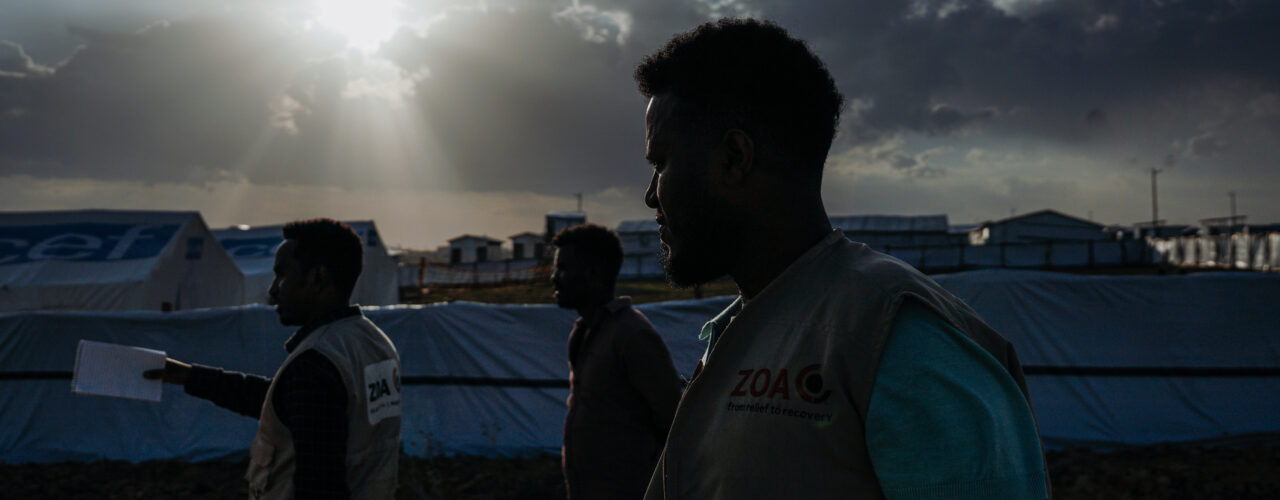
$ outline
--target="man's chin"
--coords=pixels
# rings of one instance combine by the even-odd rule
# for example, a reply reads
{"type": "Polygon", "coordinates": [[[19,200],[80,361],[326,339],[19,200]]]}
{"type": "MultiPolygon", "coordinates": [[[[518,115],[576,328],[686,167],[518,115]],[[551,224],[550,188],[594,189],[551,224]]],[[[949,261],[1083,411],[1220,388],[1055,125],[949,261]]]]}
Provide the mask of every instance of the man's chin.
{"type": "Polygon", "coordinates": [[[287,312],[283,311],[277,307],[275,311],[278,317],[278,321],[284,326],[299,326],[300,324],[296,319],[291,317],[287,312]]]}
{"type": "Polygon", "coordinates": [[[665,246],[663,251],[660,255],[660,259],[668,284],[676,288],[687,288],[703,284],[724,276],[727,272],[715,259],[707,258],[690,258],[694,256],[679,254],[674,254],[665,246]]]}

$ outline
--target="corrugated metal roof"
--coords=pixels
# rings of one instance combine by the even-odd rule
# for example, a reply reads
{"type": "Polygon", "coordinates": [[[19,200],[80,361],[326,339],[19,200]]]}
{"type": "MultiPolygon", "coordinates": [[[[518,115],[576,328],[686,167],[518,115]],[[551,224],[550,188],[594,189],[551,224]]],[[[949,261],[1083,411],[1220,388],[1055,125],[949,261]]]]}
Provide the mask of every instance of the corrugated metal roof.
{"type": "Polygon", "coordinates": [[[655,219],[643,219],[641,220],[635,220],[621,221],[616,228],[616,232],[621,233],[659,232],[659,225],[655,219]]]}
{"type": "Polygon", "coordinates": [[[830,217],[831,225],[846,232],[885,232],[906,233],[937,232],[946,233],[948,229],[948,220],[946,215],[903,216],[899,215],[864,215],[860,216],[844,216],[830,217]]]}
{"type": "Polygon", "coordinates": [[[521,238],[526,236],[531,237],[541,238],[543,235],[540,233],[536,233],[531,231],[528,231],[513,235],[508,238],[512,239],[521,238]]]}
{"type": "Polygon", "coordinates": [[[1012,221],[1028,219],[1058,219],[1075,223],[1079,225],[1094,226],[1101,228],[1105,226],[1100,223],[1086,219],[1069,215],[1052,209],[1043,209],[1036,211],[1017,215],[991,222],[988,222],[983,225],[991,225],[1007,223],[1012,221]]]}
{"type": "Polygon", "coordinates": [[[481,236],[475,235],[465,234],[448,240],[447,241],[451,244],[455,242],[467,239],[471,239],[485,241],[489,243],[495,243],[500,244],[501,240],[496,239],[486,236],[481,236]]]}

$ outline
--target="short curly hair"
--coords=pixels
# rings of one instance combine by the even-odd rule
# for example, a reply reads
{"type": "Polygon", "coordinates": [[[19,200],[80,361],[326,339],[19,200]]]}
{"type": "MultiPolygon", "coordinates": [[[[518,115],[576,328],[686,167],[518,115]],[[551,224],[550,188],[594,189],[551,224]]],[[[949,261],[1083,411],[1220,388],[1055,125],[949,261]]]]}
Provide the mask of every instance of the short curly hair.
{"type": "Polygon", "coordinates": [[[621,267],[623,259],[623,251],[619,236],[613,231],[603,226],[595,224],[582,224],[562,230],[552,239],[552,244],[559,248],[574,246],[579,254],[588,256],[598,264],[606,276],[616,277],[621,267]]]}
{"type": "Polygon", "coordinates": [[[308,270],[315,266],[322,266],[326,268],[337,286],[339,293],[344,293],[349,299],[363,267],[363,243],[359,235],[347,224],[332,219],[318,218],[287,223],[282,229],[283,237],[287,240],[295,240],[294,255],[308,270]]]}
{"type": "Polygon", "coordinates": [[[677,35],[657,52],[645,57],[633,74],[640,91],[646,98],[669,92],[689,106],[682,118],[693,120],[701,132],[718,135],[729,129],[738,128],[748,132],[757,144],[763,143],[805,165],[822,166],[835,136],[844,99],[824,63],[812,52],[804,41],[791,37],[785,29],[771,22],[751,19],[724,19],[701,25],[689,32],[677,35]]]}

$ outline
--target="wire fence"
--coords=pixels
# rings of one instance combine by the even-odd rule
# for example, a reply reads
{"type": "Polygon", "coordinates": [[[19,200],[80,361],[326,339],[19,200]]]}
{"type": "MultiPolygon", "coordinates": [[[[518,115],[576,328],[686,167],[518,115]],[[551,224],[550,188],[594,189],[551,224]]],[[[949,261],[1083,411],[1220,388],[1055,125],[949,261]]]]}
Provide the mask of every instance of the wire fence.
{"type": "Polygon", "coordinates": [[[887,246],[880,250],[908,263],[925,272],[946,272],[973,269],[994,268],[1041,269],[1094,269],[1141,266],[1152,264],[1153,252],[1144,240],[1047,240],[1031,242],[1003,243],[976,245],[914,246],[905,247],[887,246]]]}
{"type": "MultiPolygon", "coordinates": [[[[1262,271],[1280,270],[1280,233],[1112,240],[1056,240],[978,245],[946,245],[886,246],[877,250],[887,253],[925,272],[934,273],[990,268],[1079,270],[1158,266],[1247,269],[1262,271]]],[[[401,264],[398,280],[401,288],[450,287],[479,287],[544,281],[550,278],[550,264],[536,259],[525,259],[448,265],[432,263],[401,264]]],[[[663,270],[656,254],[634,254],[624,256],[618,279],[646,279],[663,277],[663,270]]]]}
{"type": "Polygon", "coordinates": [[[489,286],[503,284],[523,283],[541,280],[548,280],[550,276],[550,265],[535,259],[526,259],[456,264],[451,265],[434,263],[416,264],[401,264],[398,270],[398,283],[401,288],[422,288],[436,286],[489,286]]]}

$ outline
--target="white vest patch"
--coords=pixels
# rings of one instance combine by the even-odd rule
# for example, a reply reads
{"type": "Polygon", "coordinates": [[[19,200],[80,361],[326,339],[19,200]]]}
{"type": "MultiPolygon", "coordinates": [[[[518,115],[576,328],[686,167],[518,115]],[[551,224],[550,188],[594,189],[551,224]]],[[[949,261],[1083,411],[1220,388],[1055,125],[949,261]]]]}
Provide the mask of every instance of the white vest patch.
{"type": "Polygon", "coordinates": [[[396,360],[386,360],[364,366],[364,382],[365,394],[367,398],[368,420],[371,426],[384,419],[401,415],[401,389],[396,360]]]}

